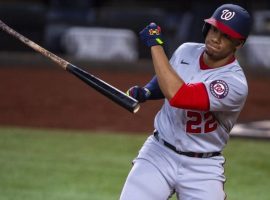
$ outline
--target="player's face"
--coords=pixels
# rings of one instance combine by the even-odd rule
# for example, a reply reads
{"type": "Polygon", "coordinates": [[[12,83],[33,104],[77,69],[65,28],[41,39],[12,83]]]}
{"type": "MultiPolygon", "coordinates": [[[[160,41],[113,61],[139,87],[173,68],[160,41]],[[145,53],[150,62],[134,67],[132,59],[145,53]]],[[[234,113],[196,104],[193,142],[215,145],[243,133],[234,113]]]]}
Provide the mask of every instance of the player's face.
{"type": "Polygon", "coordinates": [[[221,60],[227,57],[229,57],[233,55],[237,49],[241,47],[242,46],[242,42],[236,39],[231,38],[231,37],[217,29],[216,27],[212,26],[211,26],[206,37],[205,42],[206,47],[205,51],[208,56],[212,59],[215,60],[221,60]]]}

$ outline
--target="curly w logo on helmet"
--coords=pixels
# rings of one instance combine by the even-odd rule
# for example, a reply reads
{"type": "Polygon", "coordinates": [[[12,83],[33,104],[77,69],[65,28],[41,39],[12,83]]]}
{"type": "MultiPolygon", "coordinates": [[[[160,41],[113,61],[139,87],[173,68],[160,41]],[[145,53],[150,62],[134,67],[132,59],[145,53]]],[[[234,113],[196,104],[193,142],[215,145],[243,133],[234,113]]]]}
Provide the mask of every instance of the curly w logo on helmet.
{"type": "Polygon", "coordinates": [[[234,12],[226,9],[222,11],[221,19],[226,20],[227,20],[227,21],[232,19],[235,15],[235,12],[234,12]]]}

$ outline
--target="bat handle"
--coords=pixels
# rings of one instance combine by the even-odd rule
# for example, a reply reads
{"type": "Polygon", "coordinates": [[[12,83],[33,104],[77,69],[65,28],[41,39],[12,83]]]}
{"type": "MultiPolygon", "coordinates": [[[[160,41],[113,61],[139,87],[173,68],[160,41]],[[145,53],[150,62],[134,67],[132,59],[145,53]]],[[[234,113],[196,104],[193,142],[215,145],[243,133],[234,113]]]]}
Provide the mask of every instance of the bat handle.
{"type": "Polygon", "coordinates": [[[64,69],[66,70],[66,66],[70,63],[61,58],[49,51],[32,41],[26,37],[22,35],[10,27],[2,21],[0,19],[0,28],[7,33],[11,35],[25,44],[31,48],[47,57],[52,60],[64,69]]]}

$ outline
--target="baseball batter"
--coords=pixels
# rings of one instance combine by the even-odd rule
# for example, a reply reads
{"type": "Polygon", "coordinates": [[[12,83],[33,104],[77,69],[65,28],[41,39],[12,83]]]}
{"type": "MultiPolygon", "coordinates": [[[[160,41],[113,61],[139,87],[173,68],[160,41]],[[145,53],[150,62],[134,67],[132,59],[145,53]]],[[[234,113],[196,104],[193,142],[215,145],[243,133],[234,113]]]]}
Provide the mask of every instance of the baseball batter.
{"type": "Polygon", "coordinates": [[[176,193],[177,199],[186,200],[222,200],[226,198],[224,187],[225,178],[223,166],[225,162],[222,152],[229,138],[229,134],[235,123],[244,105],[248,92],[247,82],[243,71],[235,57],[235,52],[243,45],[249,34],[251,26],[251,19],[249,13],[243,8],[237,5],[225,4],[217,8],[210,19],[205,19],[203,34],[205,38],[205,43],[184,43],[176,50],[169,61],[162,47],[163,43],[160,27],[153,22],[140,32],[140,38],[150,48],[156,75],[145,87],[134,86],[128,90],[128,94],[141,102],[148,100],[165,98],[163,106],[156,116],[154,122],[154,133],[147,140],[141,149],[128,176],[120,197],[121,200],[165,200],[170,198],[172,194],[176,193]]]}

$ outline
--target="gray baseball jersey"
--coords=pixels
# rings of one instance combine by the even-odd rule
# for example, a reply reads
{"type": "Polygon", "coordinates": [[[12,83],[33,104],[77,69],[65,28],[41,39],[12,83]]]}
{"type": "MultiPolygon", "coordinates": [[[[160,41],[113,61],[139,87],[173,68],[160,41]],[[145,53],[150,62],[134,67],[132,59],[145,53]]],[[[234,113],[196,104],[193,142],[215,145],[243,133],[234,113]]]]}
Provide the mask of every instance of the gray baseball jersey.
{"type": "MultiPolygon", "coordinates": [[[[200,58],[205,48],[204,44],[192,43],[185,43],[176,50],[170,61],[171,64],[175,70],[186,83],[204,83],[209,98],[210,106],[209,111],[190,110],[172,107],[167,99],[158,113],[155,118],[154,126],[159,132],[158,136],[167,142],[173,145],[180,151],[201,153],[222,151],[229,137],[229,133],[235,123],[238,116],[245,102],[248,91],[246,79],[239,63],[235,60],[225,66],[213,69],[201,69],[200,64],[200,58]]],[[[225,194],[223,188],[223,184],[226,179],[224,175],[224,167],[225,159],[222,155],[208,158],[199,158],[180,155],[160,143],[152,134],[144,144],[134,162],[134,166],[130,172],[120,197],[121,200],[133,200],[141,199],[145,200],[154,199],[167,199],[176,190],[178,199],[206,199],[210,200],[225,199],[225,194]]]]}
{"type": "Polygon", "coordinates": [[[204,51],[205,45],[196,43],[183,43],[175,52],[170,60],[170,63],[181,78],[187,83],[195,83],[202,82],[206,87],[210,103],[210,108],[208,112],[183,109],[172,107],[166,99],[160,111],[156,114],[154,125],[161,137],[181,151],[192,152],[213,152],[222,151],[228,140],[229,134],[239,115],[244,105],[248,91],[247,82],[244,73],[237,60],[235,60],[227,65],[222,67],[210,69],[200,69],[200,57],[204,51]]]}

